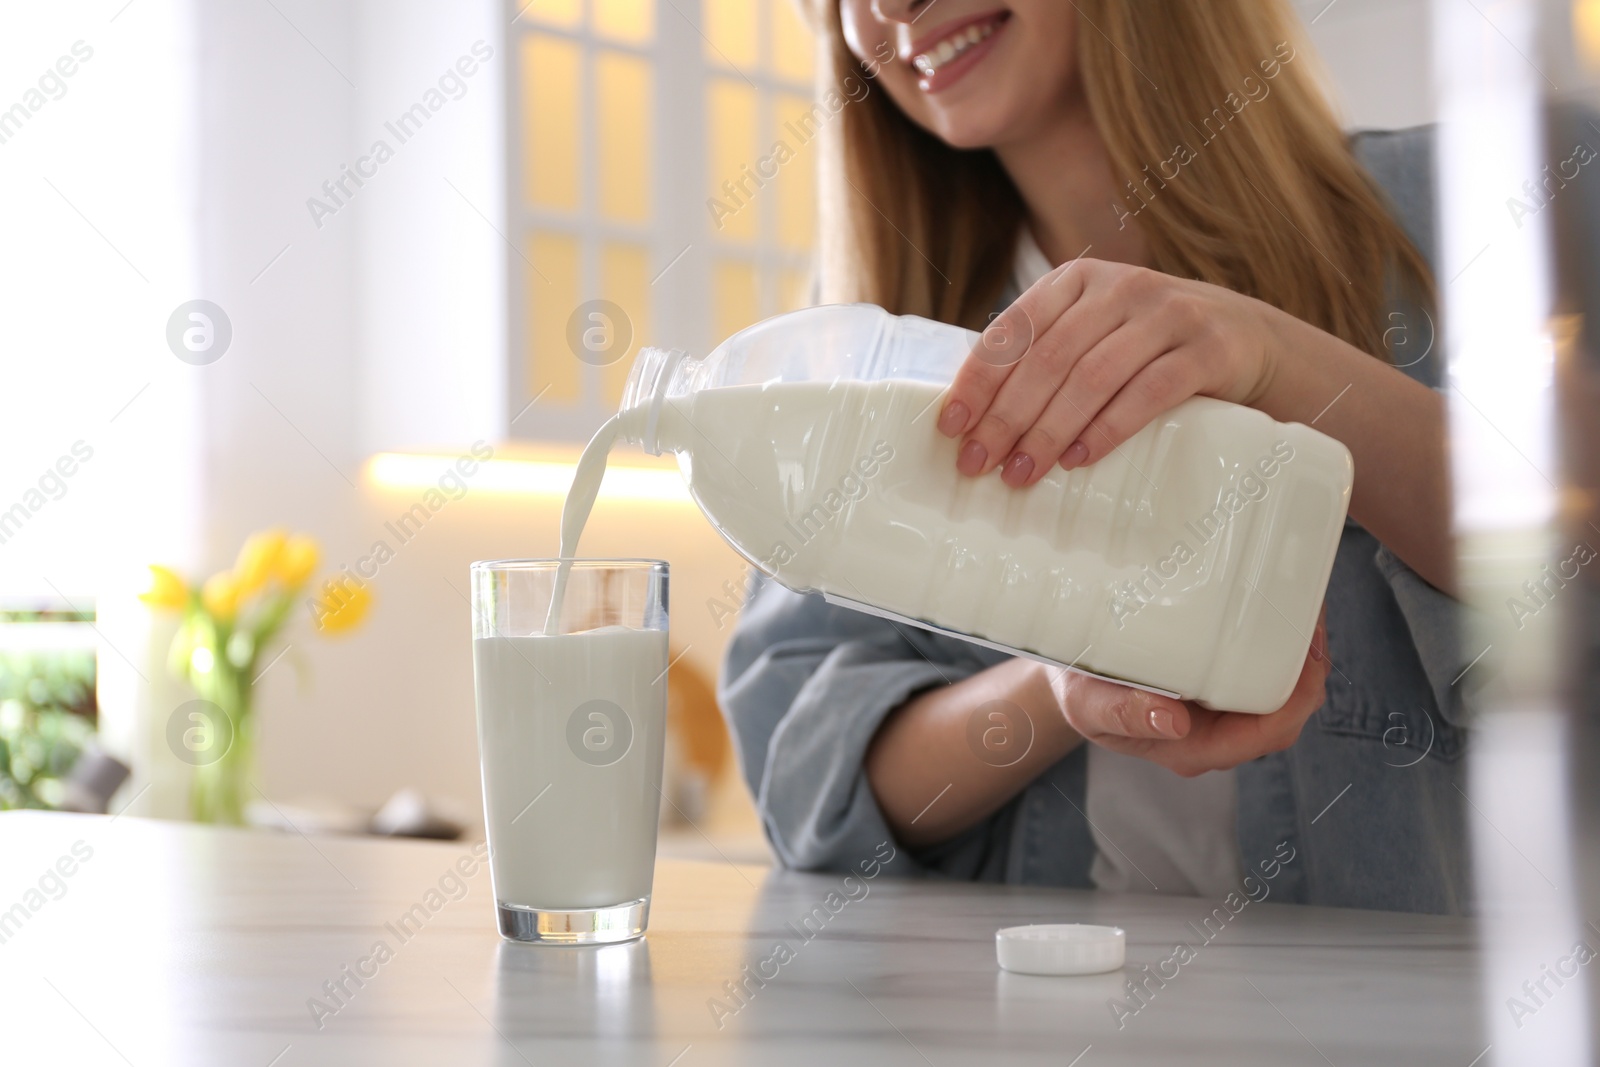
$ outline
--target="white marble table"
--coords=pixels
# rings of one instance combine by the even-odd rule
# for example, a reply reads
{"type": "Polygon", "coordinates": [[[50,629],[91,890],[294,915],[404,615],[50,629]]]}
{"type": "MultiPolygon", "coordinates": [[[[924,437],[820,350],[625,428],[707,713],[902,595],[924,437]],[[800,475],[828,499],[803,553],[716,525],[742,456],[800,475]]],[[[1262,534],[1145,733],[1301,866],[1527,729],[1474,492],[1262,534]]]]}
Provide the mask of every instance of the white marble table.
{"type": "Polygon", "coordinates": [[[648,939],[594,950],[505,944],[494,932],[487,870],[456,883],[450,874],[471,846],[208,829],[136,819],[5,812],[0,828],[0,1063],[202,1065],[607,1064],[1071,1064],[1470,1064],[1485,1050],[1475,933],[1470,921],[1250,903],[1206,944],[1194,932],[1212,905],[1198,900],[896,881],[886,876],[845,888],[839,879],[715,863],[661,862],[648,939]],[[996,927],[1035,921],[1113,922],[1128,929],[1128,972],[1070,979],[1021,977],[997,971],[992,940],[996,927]],[[1168,958],[1180,939],[1199,951],[1119,1029],[1111,1008],[1138,967],[1168,958]],[[739,1004],[724,987],[771,960],[781,939],[793,953],[739,1004]],[[788,928],[821,906],[820,932],[807,941],[788,928]],[[324,984],[343,981],[347,993],[332,998],[324,984]]]}

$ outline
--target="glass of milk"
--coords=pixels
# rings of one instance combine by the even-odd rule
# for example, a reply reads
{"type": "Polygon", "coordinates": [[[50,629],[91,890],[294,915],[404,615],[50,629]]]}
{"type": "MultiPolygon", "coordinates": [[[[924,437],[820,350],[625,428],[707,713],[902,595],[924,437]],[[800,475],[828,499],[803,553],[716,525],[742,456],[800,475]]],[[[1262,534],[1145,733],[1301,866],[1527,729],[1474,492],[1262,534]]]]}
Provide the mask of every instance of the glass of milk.
{"type": "Polygon", "coordinates": [[[637,559],[535,559],[479,562],[471,566],[475,690],[487,833],[500,933],[509,939],[560,944],[596,944],[634,939],[645,933],[652,885],[661,789],[668,688],[668,565],[664,561],[637,559]]]}

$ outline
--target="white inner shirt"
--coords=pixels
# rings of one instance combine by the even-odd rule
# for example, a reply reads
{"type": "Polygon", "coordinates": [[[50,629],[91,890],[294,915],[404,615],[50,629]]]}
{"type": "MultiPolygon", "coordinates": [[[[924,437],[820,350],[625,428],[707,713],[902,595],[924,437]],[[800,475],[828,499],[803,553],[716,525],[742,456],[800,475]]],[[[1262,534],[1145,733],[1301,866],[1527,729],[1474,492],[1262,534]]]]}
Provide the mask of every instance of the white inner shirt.
{"type": "MultiPolygon", "coordinates": [[[[1238,797],[1235,771],[1214,771],[1188,780],[1158,765],[1088,743],[1086,812],[1097,851],[1090,874],[1096,888],[1116,892],[1136,892],[1223,897],[1242,883],[1243,863],[1236,831],[1238,797]]],[[[1019,291],[1025,291],[1053,268],[1026,227],[1022,229],[1012,272],[1019,291]]]]}

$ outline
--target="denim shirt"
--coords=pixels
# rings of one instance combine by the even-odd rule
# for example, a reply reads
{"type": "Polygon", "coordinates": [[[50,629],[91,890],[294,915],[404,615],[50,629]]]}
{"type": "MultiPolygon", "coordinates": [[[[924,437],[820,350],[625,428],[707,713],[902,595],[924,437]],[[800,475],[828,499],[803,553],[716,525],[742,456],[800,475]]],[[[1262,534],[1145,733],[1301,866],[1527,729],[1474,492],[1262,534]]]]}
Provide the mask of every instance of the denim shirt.
{"type": "MultiPolygon", "coordinates": [[[[1470,700],[1455,683],[1465,669],[1457,602],[1430,586],[1352,519],[1346,521],[1325,599],[1331,670],[1324,703],[1291,747],[1238,766],[1238,837],[1246,871],[1276,867],[1274,898],[1307,904],[1457,914],[1471,907],[1470,862],[1462,792],[1470,700]]],[[[893,837],[862,769],[865,751],[886,715],[919,691],[967,677],[1010,657],[983,647],[832,605],[761,579],[753,587],[726,653],[718,693],[767,837],[782,865],[809,870],[849,870],[893,837]]],[[[896,872],[983,881],[1088,888],[1095,847],[1085,817],[1086,745],[1079,745],[988,818],[943,843],[919,850],[902,849],[896,872]]],[[[1432,133],[1424,129],[1355,135],[1352,143],[1421,254],[1433,262],[1432,133]]],[[[1440,354],[1432,351],[1432,325],[1421,312],[1401,307],[1388,340],[1396,366],[1433,389],[1440,386],[1440,354]]]]}

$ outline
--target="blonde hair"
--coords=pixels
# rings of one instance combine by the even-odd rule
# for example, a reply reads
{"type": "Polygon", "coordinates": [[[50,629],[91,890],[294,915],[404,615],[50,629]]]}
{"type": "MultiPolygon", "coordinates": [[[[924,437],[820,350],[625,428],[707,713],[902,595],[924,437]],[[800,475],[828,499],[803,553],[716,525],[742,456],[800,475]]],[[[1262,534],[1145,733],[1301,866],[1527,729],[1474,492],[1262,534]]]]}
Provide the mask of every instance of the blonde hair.
{"type": "MultiPolygon", "coordinates": [[[[1122,192],[1122,205],[1107,206],[1142,226],[1154,268],[1172,275],[1203,280],[1263,300],[1372,354],[1384,354],[1386,315],[1396,291],[1431,306],[1434,285],[1426,262],[1385,207],[1383,196],[1352,152],[1301,44],[1298,20],[1283,0],[1074,0],[1079,13],[1077,59],[1084,92],[1122,192]]],[[[891,309],[981,329],[1005,287],[1026,208],[993,151],[956,149],[914,124],[881,89],[845,107],[822,141],[820,289],[824,301],[869,301],[891,309]]],[[[863,66],[845,44],[837,0],[808,0],[828,53],[820,77],[834,84],[863,76],[863,66]]]]}

